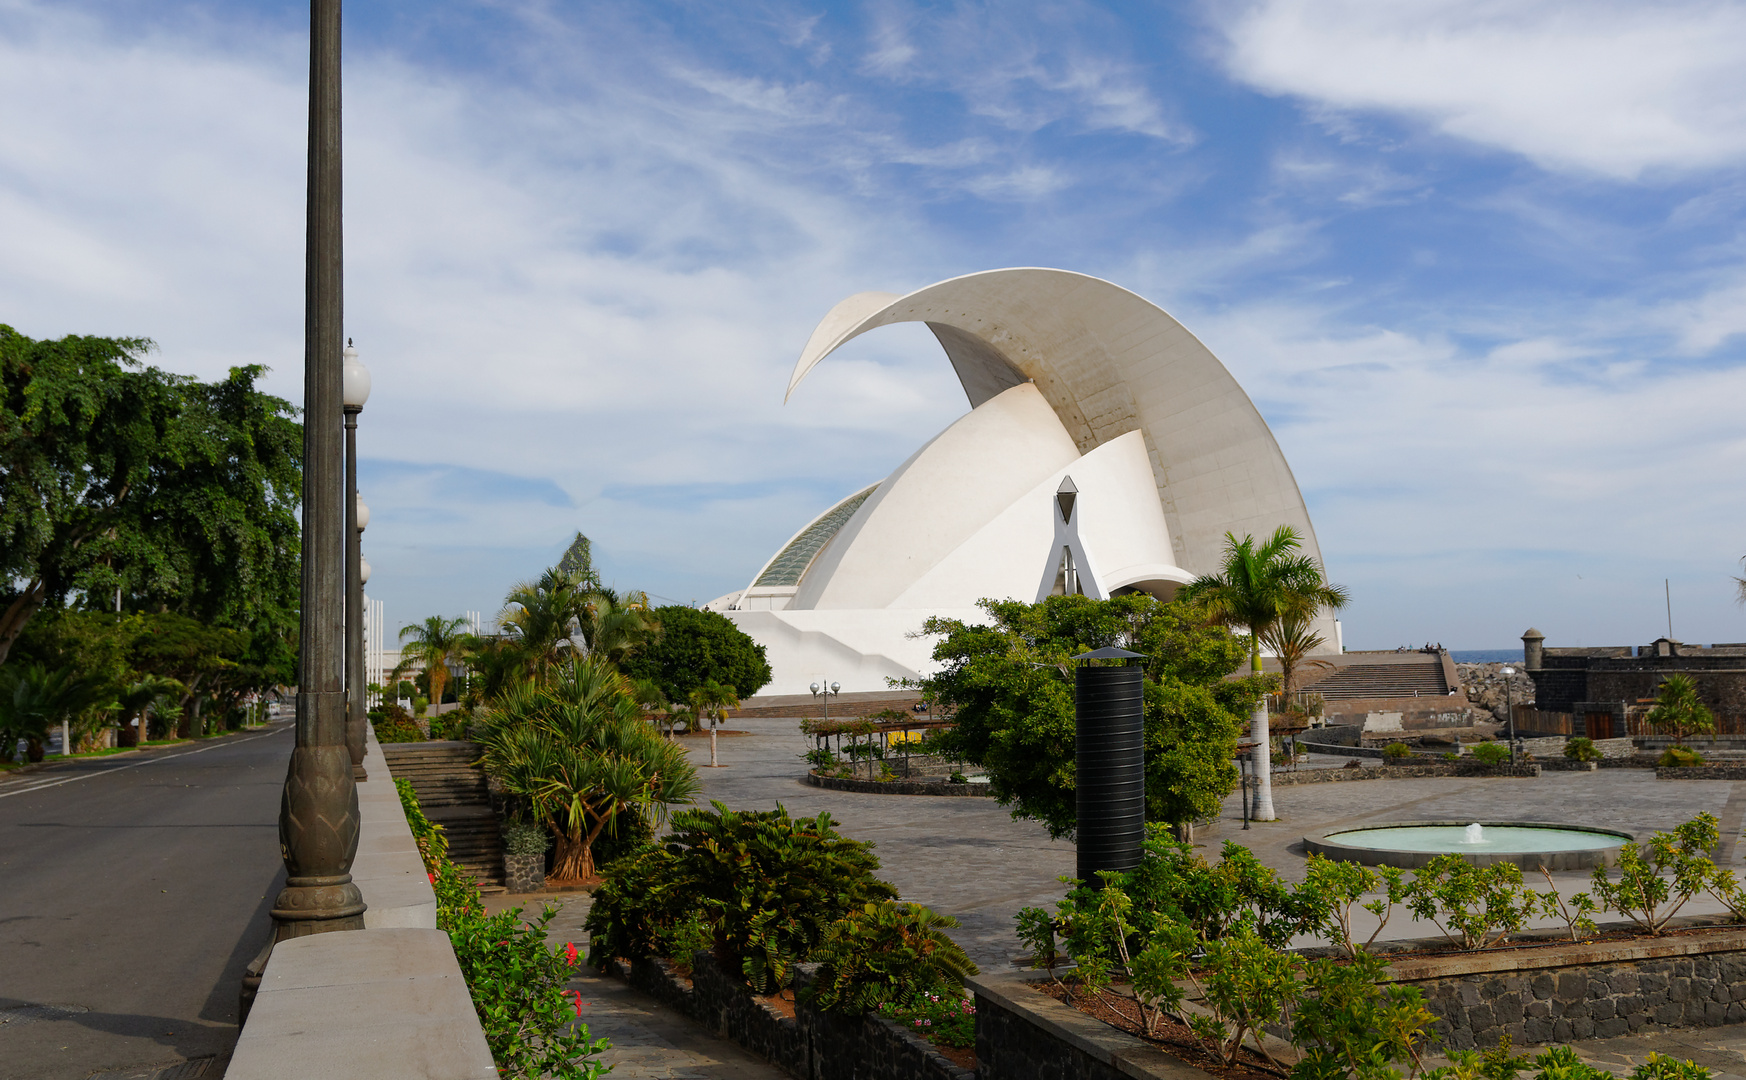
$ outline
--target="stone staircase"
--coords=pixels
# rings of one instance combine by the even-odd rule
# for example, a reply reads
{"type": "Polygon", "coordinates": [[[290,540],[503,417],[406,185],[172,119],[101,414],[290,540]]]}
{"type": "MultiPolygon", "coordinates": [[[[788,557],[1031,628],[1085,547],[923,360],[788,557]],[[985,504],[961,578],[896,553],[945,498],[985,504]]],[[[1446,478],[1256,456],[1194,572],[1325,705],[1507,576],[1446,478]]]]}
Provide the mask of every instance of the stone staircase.
{"type": "Polygon", "coordinates": [[[457,741],[431,741],[410,743],[385,743],[381,747],[393,777],[411,781],[425,816],[443,827],[448,840],[450,858],[473,876],[483,894],[504,892],[503,852],[498,817],[492,805],[483,769],[477,764],[482,750],[476,743],[457,741]]]}
{"type": "Polygon", "coordinates": [[[1451,688],[1446,682],[1440,657],[1428,654],[1421,662],[1399,662],[1383,664],[1351,664],[1340,667],[1324,678],[1300,684],[1301,689],[1319,694],[1327,701],[1373,698],[1403,698],[1447,695],[1451,688]]]}

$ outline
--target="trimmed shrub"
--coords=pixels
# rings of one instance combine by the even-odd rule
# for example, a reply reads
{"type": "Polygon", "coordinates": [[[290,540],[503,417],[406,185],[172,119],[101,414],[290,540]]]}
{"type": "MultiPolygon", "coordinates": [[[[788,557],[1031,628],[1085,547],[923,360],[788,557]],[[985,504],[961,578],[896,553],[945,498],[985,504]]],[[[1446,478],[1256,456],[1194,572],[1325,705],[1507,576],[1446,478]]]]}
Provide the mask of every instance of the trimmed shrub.
{"type": "Polygon", "coordinates": [[[1404,742],[1393,742],[1384,747],[1382,753],[1385,760],[1399,760],[1406,759],[1411,753],[1410,749],[1404,742]]]}
{"type": "Polygon", "coordinates": [[[1663,767],[1692,767],[1704,765],[1706,761],[1704,757],[1696,751],[1682,746],[1669,746],[1658,758],[1657,765],[1663,767]]]}
{"type": "Polygon", "coordinates": [[[1563,752],[1564,757],[1569,760],[1580,762],[1592,762],[1602,760],[1604,756],[1600,750],[1589,737],[1577,736],[1568,739],[1563,752]]]}

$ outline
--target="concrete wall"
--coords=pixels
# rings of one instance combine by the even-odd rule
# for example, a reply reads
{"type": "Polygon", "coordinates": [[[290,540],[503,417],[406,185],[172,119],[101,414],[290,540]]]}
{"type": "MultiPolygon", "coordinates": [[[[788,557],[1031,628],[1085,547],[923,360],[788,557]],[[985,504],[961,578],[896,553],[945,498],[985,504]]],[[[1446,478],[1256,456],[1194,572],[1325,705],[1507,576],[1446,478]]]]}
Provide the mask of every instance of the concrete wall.
{"type": "Polygon", "coordinates": [[[370,779],[359,785],[360,841],[352,872],[368,906],[364,930],[291,939],[275,945],[226,1076],[228,1080],[287,1080],[308,1077],[341,1080],[492,1080],[498,1075],[448,936],[436,928],[436,902],[374,732],[370,732],[365,765],[370,779]]]}

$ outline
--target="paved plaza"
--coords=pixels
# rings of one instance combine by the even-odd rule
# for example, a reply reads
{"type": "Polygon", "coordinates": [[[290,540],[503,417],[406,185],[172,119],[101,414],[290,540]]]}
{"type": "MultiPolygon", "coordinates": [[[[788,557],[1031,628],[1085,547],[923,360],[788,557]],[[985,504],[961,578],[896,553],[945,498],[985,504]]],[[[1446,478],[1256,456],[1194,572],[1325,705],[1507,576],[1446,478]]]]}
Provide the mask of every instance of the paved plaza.
{"type": "MultiPolygon", "coordinates": [[[[812,745],[791,719],[732,721],[739,734],[718,739],[719,768],[700,767],[704,796],[741,810],[782,805],[798,817],[828,811],[848,836],[874,842],[884,875],[906,898],[958,918],[962,927],[952,934],[984,970],[1008,970],[1020,951],[1012,930],[1014,914],[1024,906],[1051,905],[1062,893],[1057,877],[1074,872],[1075,848],[985,798],[866,795],[820,789],[803,783],[803,755],[812,745]]],[[[1599,772],[1549,772],[1536,779],[1428,778],[1278,785],[1273,796],[1282,820],[1242,828],[1240,801],[1231,796],[1217,825],[1196,837],[1214,860],[1223,841],[1235,839],[1292,882],[1302,878],[1301,838],[1306,834],[1347,826],[1403,820],[1515,820],[1571,823],[1618,829],[1645,837],[1709,810],[1722,820],[1720,862],[1741,869],[1738,840],[1746,810],[1746,786],[1722,781],[1657,781],[1652,770],[1614,769],[1599,772]]],[[[591,1030],[615,1043],[607,1058],[622,1079],[712,1077],[746,1080],[783,1075],[778,1070],[614,980],[588,976],[576,981],[591,1030]]],[[[1733,1080],[1746,1080],[1746,1025],[1581,1042],[1578,1051],[1597,1064],[1624,1073],[1652,1049],[1699,1061],[1733,1080]]],[[[570,893],[556,898],[565,908],[551,928],[554,940],[581,940],[587,897],[570,893]]],[[[1390,938],[1429,936],[1437,929],[1396,916],[1382,936],[1390,938]]],[[[1557,874],[1557,886],[1567,893],[1587,888],[1585,873],[1557,874]]],[[[684,739],[698,766],[709,763],[708,740],[684,739]]],[[[1692,902],[1687,913],[1713,913],[1717,904],[1692,902]]],[[[494,898],[494,908],[524,898],[494,898]]]]}

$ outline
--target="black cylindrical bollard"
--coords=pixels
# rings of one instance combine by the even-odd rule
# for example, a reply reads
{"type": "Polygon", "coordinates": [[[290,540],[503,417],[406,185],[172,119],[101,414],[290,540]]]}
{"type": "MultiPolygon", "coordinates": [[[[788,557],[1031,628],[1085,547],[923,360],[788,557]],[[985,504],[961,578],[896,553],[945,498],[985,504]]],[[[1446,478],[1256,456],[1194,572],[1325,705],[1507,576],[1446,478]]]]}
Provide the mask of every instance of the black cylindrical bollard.
{"type": "Polygon", "coordinates": [[[1077,876],[1093,887],[1099,886],[1098,871],[1127,871],[1139,864],[1144,833],[1145,793],[1143,733],[1143,673],[1141,667],[1080,665],[1076,672],[1076,758],[1077,876]]]}

